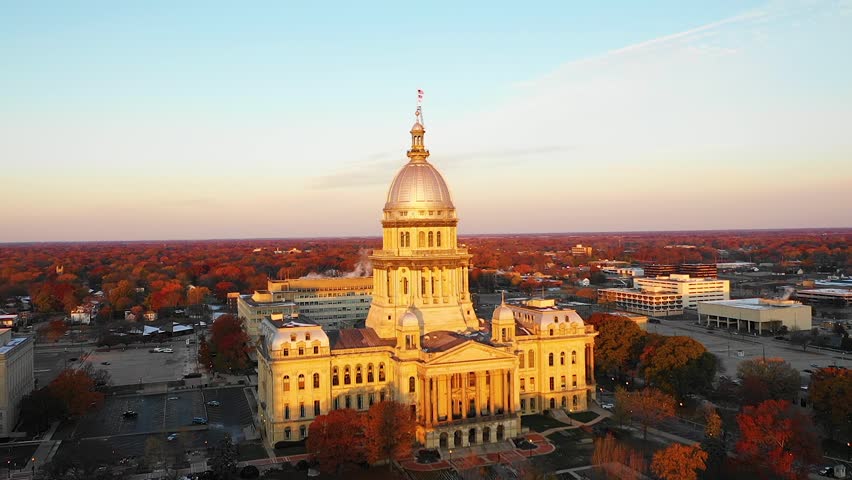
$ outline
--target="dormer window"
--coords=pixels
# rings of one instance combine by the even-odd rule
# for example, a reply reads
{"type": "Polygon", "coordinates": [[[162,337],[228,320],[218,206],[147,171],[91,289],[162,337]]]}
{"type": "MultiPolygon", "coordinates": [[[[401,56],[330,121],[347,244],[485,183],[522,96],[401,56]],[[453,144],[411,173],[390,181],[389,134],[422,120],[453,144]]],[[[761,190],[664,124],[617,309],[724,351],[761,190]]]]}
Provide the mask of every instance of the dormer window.
{"type": "Polygon", "coordinates": [[[291,333],[290,337],[290,341],[293,342],[297,341],[296,340],[296,335],[295,333],[291,333]]]}
{"type": "Polygon", "coordinates": [[[311,337],[310,333],[308,332],[306,333],[305,334],[305,339],[306,341],[310,341],[311,337]]]}

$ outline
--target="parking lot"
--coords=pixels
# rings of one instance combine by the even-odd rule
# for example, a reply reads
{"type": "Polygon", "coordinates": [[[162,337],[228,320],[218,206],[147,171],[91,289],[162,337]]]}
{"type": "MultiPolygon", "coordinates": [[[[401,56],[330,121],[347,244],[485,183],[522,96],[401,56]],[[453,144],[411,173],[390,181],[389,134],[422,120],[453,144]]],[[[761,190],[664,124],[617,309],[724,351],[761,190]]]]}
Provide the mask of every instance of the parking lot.
{"type": "Polygon", "coordinates": [[[75,428],[65,428],[55,437],[64,438],[63,447],[67,444],[69,448],[91,448],[108,449],[115,459],[144,456],[146,444],[150,438],[159,439],[180,450],[204,452],[206,447],[214,447],[227,432],[236,444],[246,439],[244,429],[252,427],[252,414],[248,403],[249,387],[238,386],[231,387],[184,390],[162,394],[111,396],[106,398],[103,406],[92,414],[80,419],[75,428]],[[205,418],[209,422],[205,425],[193,425],[193,417],[205,418]],[[128,417],[122,414],[129,410],[136,412],[136,416],[128,417]],[[220,406],[209,406],[206,402],[218,401],[220,406]],[[168,440],[168,435],[178,434],[173,440],[168,440]]]}
{"type": "Polygon", "coordinates": [[[159,346],[171,348],[174,353],[150,353],[154,345],[138,348],[129,348],[125,350],[114,348],[109,351],[91,351],[85,360],[97,368],[109,370],[114,385],[126,385],[165,382],[181,379],[188,373],[195,371],[196,364],[195,355],[195,345],[186,346],[185,338],[157,344],[159,346]],[[108,361],[108,365],[103,364],[108,361]]]}

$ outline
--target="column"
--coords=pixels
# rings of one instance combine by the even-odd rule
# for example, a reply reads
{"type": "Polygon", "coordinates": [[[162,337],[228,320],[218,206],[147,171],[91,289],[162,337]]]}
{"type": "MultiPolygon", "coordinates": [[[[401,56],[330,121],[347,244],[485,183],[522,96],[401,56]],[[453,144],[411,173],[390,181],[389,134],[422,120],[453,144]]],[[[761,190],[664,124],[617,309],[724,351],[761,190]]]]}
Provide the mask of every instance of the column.
{"type": "Polygon", "coordinates": [[[512,378],[511,372],[507,372],[504,376],[503,379],[507,387],[505,393],[507,399],[506,408],[507,413],[514,413],[513,391],[512,378]]]}
{"type": "Polygon", "coordinates": [[[433,296],[432,288],[432,284],[431,280],[432,280],[431,270],[427,268],[424,268],[422,274],[425,280],[426,287],[424,297],[424,303],[432,303],[431,300],[433,296]]]}
{"type": "Polygon", "coordinates": [[[453,409],[454,407],[452,401],[452,377],[449,375],[445,375],[445,379],[447,390],[446,404],[447,408],[447,416],[448,420],[451,420],[453,415],[453,409]]]}
{"type": "Polygon", "coordinates": [[[483,371],[477,371],[476,374],[476,402],[477,416],[481,416],[485,406],[484,401],[486,399],[482,392],[485,385],[485,375],[483,371]]]}
{"type": "Polygon", "coordinates": [[[423,423],[426,425],[430,425],[432,416],[432,407],[429,396],[429,379],[425,377],[421,379],[421,391],[420,398],[422,399],[423,411],[423,423]]]}
{"type": "Polygon", "coordinates": [[[468,374],[458,374],[461,379],[462,380],[460,384],[462,389],[461,402],[461,414],[463,419],[467,418],[468,410],[468,374]]]}
{"type": "Polygon", "coordinates": [[[431,390],[431,395],[430,399],[432,414],[432,424],[437,423],[438,419],[437,410],[438,400],[437,381],[437,377],[430,377],[429,381],[431,390]]]}
{"type": "Polygon", "coordinates": [[[489,379],[490,381],[488,387],[489,392],[488,399],[488,406],[490,415],[494,415],[496,410],[495,401],[495,386],[496,382],[495,376],[493,372],[489,372],[489,379]]]}
{"type": "Polygon", "coordinates": [[[436,378],[437,382],[438,398],[438,402],[436,406],[436,413],[438,418],[445,415],[446,403],[446,375],[441,375],[436,378]]]}

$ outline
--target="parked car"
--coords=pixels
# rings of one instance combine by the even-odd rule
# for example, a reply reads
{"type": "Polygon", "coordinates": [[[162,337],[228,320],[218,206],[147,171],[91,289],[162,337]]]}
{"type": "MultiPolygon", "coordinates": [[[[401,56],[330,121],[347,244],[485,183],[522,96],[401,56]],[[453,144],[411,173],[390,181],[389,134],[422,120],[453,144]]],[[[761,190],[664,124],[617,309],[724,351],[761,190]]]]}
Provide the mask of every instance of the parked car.
{"type": "Polygon", "coordinates": [[[178,436],[178,434],[176,433],[171,433],[171,434],[167,436],[167,440],[170,441],[171,441],[175,440],[178,436]]]}
{"type": "Polygon", "coordinates": [[[164,348],[160,350],[162,354],[163,353],[172,353],[175,351],[171,348],[164,348]]]}
{"type": "Polygon", "coordinates": [[[809,369],[804,369],[803,372],[811,374],[813,373],[813,371],[809,369]]]}
{"type": "Polygon", "coordinates": [[[819,475],[827,477],[834,477],[834,468],[830,466],[825,466],[827,467],[823,467],[818,471],[819,475]]]}
{"type": "Polygon", "coordinates": [[[138,412],[132,410],[128,410],[122,413],[123,417],[128,418],[133,418],[138,416],[138,412]]]}
{"type": "Polygon", "coordinates": [[[163,349],[159,347],[155,347],[155,348],[148,351],[151,353],[160,353],[164,350],[163,349]]]}
{"type": "Polygon", "coordinates": [[[650,318],[648,321],[648,323],[657,324],[661,324],[661,321],[658,319],[654,318],[650,318]]]}
{"type": "Polygon", "coordinates": [[[101,365],[111,365],[111,362],[107,361],[103,361],[105,362],[101,362],[101,365]]]}
{"type": "Polygon", "coordinates": [[[601,403],[601,408],[605,409],[606,410],[613,410],[614,408],[614,404],[610,403],[603,403],[602,405],[601,403]]]}
{"type": "Polygon", "coordinates": [[[205,403],[209,406],[217,407],[220,406],[220,402],[216,400],[212,400],[205,403]]]}
{"type": "Polygon", "coordinates": [[[810,366],[814,368],[820,368],[818,364],[813,364],[813,362],[810,366]]]}
{"type": "Polygon", "coordinates": [[[198,425],[205,425],[209,422],[206,418],[200,417],[195,417],[192,419],[192,423],[198,425]]]}

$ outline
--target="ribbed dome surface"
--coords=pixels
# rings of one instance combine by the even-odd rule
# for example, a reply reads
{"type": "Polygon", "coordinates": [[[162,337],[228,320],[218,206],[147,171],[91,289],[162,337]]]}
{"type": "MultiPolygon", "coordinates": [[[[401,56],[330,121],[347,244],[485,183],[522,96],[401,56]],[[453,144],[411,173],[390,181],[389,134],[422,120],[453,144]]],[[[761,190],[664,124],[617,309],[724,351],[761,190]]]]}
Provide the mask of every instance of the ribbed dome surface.
{"type": "Polygon", "coordinates": [[[443,178],[434,166],[425,161],[413,161],[406,164],[395,177],[389,189],[385,209],[454,209],[449,190],[443,178]]]}

